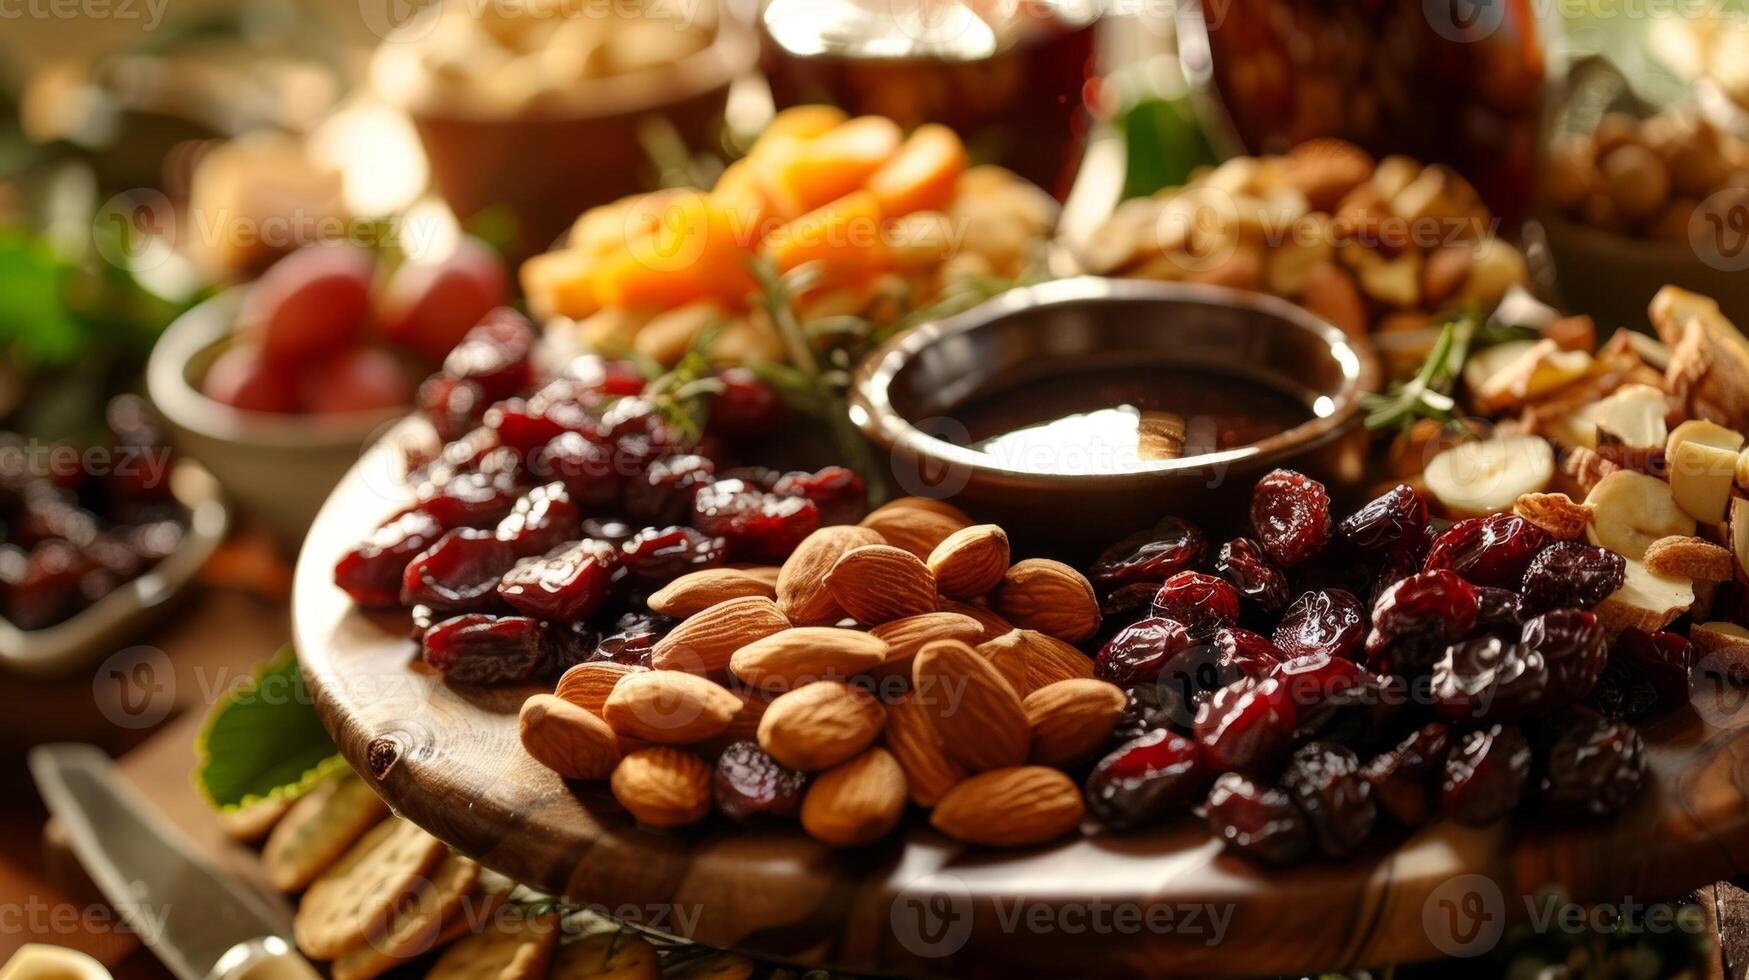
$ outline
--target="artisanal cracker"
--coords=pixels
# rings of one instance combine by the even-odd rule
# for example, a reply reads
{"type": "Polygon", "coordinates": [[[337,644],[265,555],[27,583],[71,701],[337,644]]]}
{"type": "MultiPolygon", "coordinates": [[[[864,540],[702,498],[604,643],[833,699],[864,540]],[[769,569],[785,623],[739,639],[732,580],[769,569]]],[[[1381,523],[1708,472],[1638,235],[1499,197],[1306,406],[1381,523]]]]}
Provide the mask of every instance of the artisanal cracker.
{"type": "Polygon", "coordinates": [[[590,935],[562,944],[554,955],[547,980],[657,980],[664,974],[656,948],[641,936],[631,932],[620,931],[590,935]]]}
{"type": "Polygon", "coordinates": [[[1697,537],[1671,536],[1656,540],[1648,548],[1642,560],[1650,571],[1663,576],[1715,582],[1731,581],[1734,577],[1735,565],[1731,551],[1722,546],[1697,537]]]}
{"type": "Polygon", "coordinates": [[[331,960],[363,944],[368,935],[379,934],[403,900],[424,884],[448,852],[443,843],[404,819],[390,818],[366,834],[343,857],[312,884],[300,902],[293,925],[298,946],[309,958],[331,960]]]}
{"type": "Polygon", "coordinates": [[[480,866],[463,855],[450,854],[437,868],[430,880],[401,902],[385,926],[367,935],[365,943],[340,956],[331,966],[330,973],[334,980],[369,980],[435,948],[449,919],[456,913],[479,879],[480,866]]]}
{"type": "Polygon", "coordinates": [[[284,893],[301,891],[343,855],[366,832],[388,815],[388,808],[363,779],[349,772],[312,788],[293,804],[268,837],[261,856],[268,881],[284,893]]]}
{"type": "Polygon", "coordinates": [[[560,933],[557,917],[550,912],[534,916],[495,916],[485,928],[463,939],[447,949],[426,975],[427,980],[544,980],[560,933]]]}
{"type": "Polygon", "coordinates": [[[218,817],[221,826],[227,836],[241,843],[253,843],[259,841],[274,829],[292,806],[291,802],[282,798],[274,797],[255,801],[233,810],[220,813],[218,817]]]}

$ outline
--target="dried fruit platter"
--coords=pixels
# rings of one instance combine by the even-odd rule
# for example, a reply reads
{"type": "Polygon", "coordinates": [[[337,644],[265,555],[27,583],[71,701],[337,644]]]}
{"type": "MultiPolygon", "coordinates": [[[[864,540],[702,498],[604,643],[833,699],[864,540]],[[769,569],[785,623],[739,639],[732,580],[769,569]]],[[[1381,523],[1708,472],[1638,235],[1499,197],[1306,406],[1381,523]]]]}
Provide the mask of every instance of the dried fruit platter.
{"type": "Polygon", "coordinates": [[[917,820],[874,846],[836,850],[789,826],[745,828],[714,820],[684,831],[641,828],[602,784],[567,783],[522,750],[517,713],[541,685],[453,686],[420,663],[405,613],[364,612],[333,583],[336,560],[407,501],[394,479],[398,442],[419,423],[410,423],[371,450],[327,502],[308,538],[298,569],[294,603],[298,646],[319,711],[349,761],[399,813],[497,870],[547,890],[704,943],[849,970],[954,975],[1003,969],[1052,974],[1281,973],[1413,960],[1464,951],[1525,910],[1527,897],[1549,882],[1583,902],[1645,901],[1675,895],[1736,872],[1749,858],[1749,781],[1737,759],[1749,749],[1730,712],[1697,689],[1695,705],[1642,725],[1649,756],[1648,790],[1612,819],[1572,824],[1527,816],[1477,829],[1442,820],[1412,834],[1380,835],[1347,861],[1268,870],[1225,852],[1194,817],[1139,832],[1068,837],[1048,846],[1000,851],[960,845],[917,820]]]}

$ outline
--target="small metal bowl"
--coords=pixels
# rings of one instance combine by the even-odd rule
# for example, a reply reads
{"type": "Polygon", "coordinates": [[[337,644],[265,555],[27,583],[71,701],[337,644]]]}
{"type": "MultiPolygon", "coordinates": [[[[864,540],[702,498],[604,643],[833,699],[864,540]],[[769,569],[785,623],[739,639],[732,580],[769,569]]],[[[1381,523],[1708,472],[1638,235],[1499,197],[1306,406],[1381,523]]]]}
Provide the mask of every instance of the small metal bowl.
{"type": "Polygon", "coordinates": [[[1059,551],[1084,550],[1144,527],[1170,513],[1209,517],[1240,512],[1249,501],[1249,477],[1282,465],[1322,477],[1338,495],[1357,489],[1363,475],[1366,443],[1358,397],[1380,384],[1379,362],[1369,346],[1286,301],[1220,287],[1077,277],[1014,290],[969,312],[918,328],[888,343],[860,365],[851,388],[850,417],[866,436],[889,454],[896,492],[950,498],[1038,546],[1059,551]],[[1266,385],[1304,402],[1312,419],[1264,440],[1212,453],[1167,460],[1136,460],[1112,471],[1078,472],[1020,468],[963,444],[967,429],[954,413],[977,398],[1051,377],[1105,367],[1154,367],[1215,373],[1266,385]]]}

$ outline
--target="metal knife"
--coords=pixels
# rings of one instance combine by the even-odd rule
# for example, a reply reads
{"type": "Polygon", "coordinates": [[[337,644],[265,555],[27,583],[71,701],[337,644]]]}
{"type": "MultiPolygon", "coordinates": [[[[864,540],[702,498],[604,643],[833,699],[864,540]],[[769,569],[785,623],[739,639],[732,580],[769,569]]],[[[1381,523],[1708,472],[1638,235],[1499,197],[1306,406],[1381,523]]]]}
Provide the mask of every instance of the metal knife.
{"type": "Polygon", "coordinates": [[[111,760],[93,745],[53,744],[32,749],[28,765],[50,813],[67,829],[73,851],[95,884],[136,934],[180,980],[268,980],[316,980],[320,975],[294,950],[288,913],[245,885],[211,867],[188,840],[119,777],[111,760]]]}

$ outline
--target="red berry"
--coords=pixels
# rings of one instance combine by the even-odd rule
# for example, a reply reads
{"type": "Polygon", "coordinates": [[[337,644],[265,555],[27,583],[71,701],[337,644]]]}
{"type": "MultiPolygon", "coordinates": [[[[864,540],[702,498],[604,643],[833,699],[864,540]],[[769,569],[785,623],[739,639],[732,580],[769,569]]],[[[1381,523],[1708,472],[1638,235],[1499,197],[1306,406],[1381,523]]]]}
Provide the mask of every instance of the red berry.
{"type": "Polygon", "coordinates": [[[1289,584],[1285,575],[1270,562],[1261,544],[1249,538],[1237,538],[1223,544],[1218,554],[1215,565],[1216,571],[1234,585],[1240,594],[1264,613],[1271,614],[1277,613],[1287,604],[1289,597],[1289,584]]]}
{"type": "Polygon", "coordinates": [[[357,343],[369,314],[369,293],[375,259],[366,251],[355,246],[334,244],[302,247],[276,262],[251,286],[238,313],[239,328],[256,336],[267,359],[283,366],[305,360],[357,343]]]}
{"type": "Polygon", "coordinates": [[[1256,677],[1266,676],[1279,664],[1288,659],[1288,655],[1266,637],[1236,627],[1218,630],[1213,643],[1220,652],[1220,662],[1243,676],[1256,677]]]}
{"type": "Polygon", "coordinates": [[[451,682],[470,684],[497,684],[527,681],[542,673],[546,666],[547,651],[542,624],[530,617],[471,614],[444,620],[431,627],[423,638],[423,659],[451,682]]]}
{"type": "Polygon", "coordinates": [[[1212,775],[1201,763],[1195,742],[1174,733],[1161,729],[1128,741],[1101,760],[1089,774],[1085,794],[1090,811],[1112,829],[1130,829],[1194,805],[1204,792],[1212,775]]]}
{"type": "Polygon", "coordinates": [[[459,527],[447,532],[432,545],[409,561],[403,574],[400,600],[402,605],[425,604],[439,611],[483,609],[496,606],[496,590],[500,580],[515,562],[515,556],[509,544],[489,532],[459,527]]]}
{"type": "Polygon", "coordinates": [[[522,315],[511,309],[502,307],[491,311],[466,333],[463,340],[444,358],[443,371],[445,376],[460,381],[470,381],[478,385],[489,402],[511,397],[528,385],[531,377],[530,357],[536,338],[535,329],[522,315]]]}
{"type": "Polygon", "coordinates": [[[1210,831],[1228,847],[1253,859],[1275,865],[1288,865],[1302,860],[1311,849],[1311,833],[1306,819],[1284,790],[1255,782],[1239,773],[1225,773],[1216,780],[1207,798],[1206,811],[1210,831]]]}
{"type": "Polygon", "coordinates": [[[718,758],[713,778],[713,795],[718,808],[733,820],[745,822],[763,815],[793,819],[799,812],[807,779],[806,774],[784,767],[752,741],[738,741],[729,745],[718,758]]]}
{"type": "Polygon", "coordinates": [[[1350,855],[1371,836],[1376,822],[1377,808],[1371,797],[1371,786],[1359,776],[1359,760],[1350,749],[1330,742],[1310,742],[1296,751],[1282,776],[1282,785],[1290,798],[1306,816],[1320,851],[1326,857],[1339,859],[1350,855]]]}
{"type": "Polygon", "coordinates": [[[771,492],[781,496],[805,497],[819,506],[821,525],[835,525],[856,523],[865,516],[867,509],[867,495],[864,481],[852,471],[842,466],[829,466],[815,472],[797,471],[784,474],[772,485],[771,492]]]}
{"type": "Polygon", "coordinates": [[[726,559],[726,543],[722,538],[709,536],[691,527],[669,527],[664,529],[645,529],[635,534],[621,546],[622,561],[632,576],[649,585],[660,586],[690,572],[722,565],[726,559]]]}
{"type": "Polygon", "coordinates": [[[399,362],[386,351],[374,348],[354,348],[327,356],[304,367],[300,380],[301,400],[306,411],[319,414],[338,414],[379,411],[406,406],[411,399],[411,388],[399,362]]]}
{"type": "Polygon", "coordinates": [[[503,259],[480,239],[463,235],[449,255],[435,261],[405,261],[395,270],[379,303],[378,325],[383,337],[436,363],[462,341],[467,331],[490,311],[510,301],[509,277],[503,259]]]}
{"type": "Polygon", "coordinates": [[[523,558],[505,573],[497,588],[499,596],[510,606],[529,615],[557,620],[583,620],[604,604],[612,588],[614,575],[620,564],[617,550],[609,543],[592,540],[583,540],[552,556],[523,558]]]}
{"type": "Polygon", "coordinates": [[[1228,582],[1214,576],[1192,571],[1183,571],[1175,574],[1164,582],[1153,599],[1152,608],[1154,615],[1177,621],[1185,626],[1191,638],[1198,642],[1209,642],[1220,628],[1233,626],[1239,618],[1239,595],[1228,582]]]}
{"type": "Polygon", "coordinates": [[[1270,675],[1280,681],[1286,697],[1293,705],[1296,718],[1344,691],[1362,682],[1367,676],[1366,671],[1354,661],[1326,653],[1312,653],[1288,659],[1275,666],[1270,675]]]}
{"type": "Polygon", "coordinates": [[[1360,601],[1347,591],[1331,589],[1305,593],[1288,608],[1273,632],[1274,645],[1291,657],[1321,653],[1357,661],[1361,655],[1367,629],[1360,601]]]}
{"type": "Polygon", "coordinates": [[[1288,752],[1295,723],[1294,706],[1282,681],[1272,677],[1261,679],[1244,678],[1219,690],[1199,709],[1195,724],[1195,732],[1205,765],[1213,772],[1237,771],[1261,775],[1270,772],[1288,752]]]}
{"type": "Polygon", "coordinates": [[[1154,528],[1131,535],[1106,549],[1092,567],[1089,575],[1095,583],[1107,589],[1134,582],[1162,583],[1173,574],[1197,563],[1202,559],[1206,546],[1202,531],[1187,523],[1170,517],[1159,522],[1154,528]]]}
{"type": "Polygon", "coordinates": [[[1369,555],[1381,554],[1416,540],[1425,533],[1428,523],[1428,513],[1426,503],[1418,492],[1406,484],[1400,484],[1375,499],[1341,522],[1337,534],[1349,548],[1359,553],[1369,555]]]}
{"type": "Polygon", "coordinates": [[[1123,687],[1156,680],[1176,655],[1196,645],[1187,628],[1177,621],[1155,616],[1145,618],[1121,630],[1108,641],[1096,657],[1095,676],[1123,687]]]}
{"type": "Polygon", "coordinates": [[[693,524],[706,534],[721,537],[739,561],[782,561],[805,538],[820,526],[821,518],[818,506],[806,497],[785,497],[755,489],[740,480],[728,479],[698,488],[693,501],[693,524]]]}
{"type": "Polygon", "coordinates": [[[1531,563],[1549,542],[1547,533],[1522,518],[1509,514],[1495,514],[1485,517],[1459,521],[1435,538],[1424,562],[1423,570],[1450,569],[1474,584],[1517,589],[1531,563]]]}
{"type": "Polygon", "coordinates": [[[344,554],[335,565],[335,583],[359,604],[367,606],[394,606],[400,604],[400,592],[407,564],[442,536],[445,529],[428,514],[414,508],[385,521],[366,541],[344,554]]]}
{"type": "Polygon", "coordinates": [[[1487,728],[1464,732],[1453,744],[1446,762],[1442,784],[1442,806],[1445,813],[1462,823],[1479,826],[1491,823],[1510,812],[1518,803],[1530,770],[1532,755],[1529,744],[1516,726],[1496,724],[1487,728]]]}
{"type": "Polygon", "coordinates": [[[1254,488],[1250,513],[1253,531],[1272,560],[1285,567],[1296,566],[1320,554],[1328,543],[1332,532],[1329,494],[1323,484],[1304,475],[1290,470],[1278,469],[1264,476],[1254,488]]]}
{"type": "Polygon", "coordinates": [[[518,557],[544,554],[561,544],[579,537],[581,515],[562,482],[554,482],[531,490],[518,499],[511,512],[496,527],[496,536],[508,542],[518,557]]]}
{"type": "Polygon", "coordinates": [[[201,391],[209,398],[242,411],[285,414],[298,412],[301,408],[300,397],[289,373],[285,369],[272,365],[255,346],[236,344],[223,351],[208,368],[201,385],[201,391]]]}

